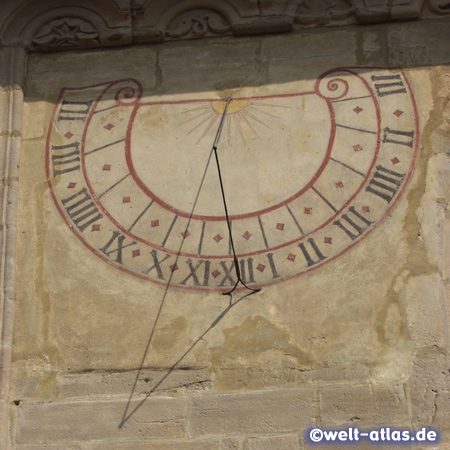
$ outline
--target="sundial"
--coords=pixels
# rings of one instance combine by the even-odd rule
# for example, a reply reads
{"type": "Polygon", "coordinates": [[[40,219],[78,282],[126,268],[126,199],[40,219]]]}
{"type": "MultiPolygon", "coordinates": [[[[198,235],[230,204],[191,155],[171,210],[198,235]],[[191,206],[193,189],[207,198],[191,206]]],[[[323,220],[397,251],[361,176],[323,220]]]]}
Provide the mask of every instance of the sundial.
{"type": "Polygon", "coordinates": [[[229,291],[237,282],[231,236],[242,280],[254,289],[291,279],[332,262],[366,237],[388,214],[400,198],[412,173],[417,153],[418,121],[413,94],[405,74],[399,69],[349,67],[332,69],[317,75],[316,79],[299,81],[284,92],[267,95],[268,89],[254,88],[251,96],[225,90],[173,97],[153,96],[145,91],[138,79],[123,79],[81,88],[66,87],[61,91],[48,132],[47,177],[57,209],[77,238],[100,259],[124,273],[156,283],[185,289],[229,291]],[[211,147],[222,120],[219,154],[230,225],[228,230],[217,169],[211,157],[211,147]]]}

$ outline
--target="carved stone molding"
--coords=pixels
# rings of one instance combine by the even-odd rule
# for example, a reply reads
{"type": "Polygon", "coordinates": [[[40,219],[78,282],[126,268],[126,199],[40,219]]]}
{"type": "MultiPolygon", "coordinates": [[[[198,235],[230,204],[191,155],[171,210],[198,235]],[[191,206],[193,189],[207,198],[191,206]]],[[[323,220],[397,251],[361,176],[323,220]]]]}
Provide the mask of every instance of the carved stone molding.
{"type": "Polygon", "coordinates": [[[99,34],[95,27],[87,21],[76,17],[68,17],[63,19],[56,19],[46,24],[33,35],[30,47],[32,49],[51,50],[51,49],[82,46],[97,46],[101,43],[99,34]]]}
{"type": "Polygon", "coordinates": [[[76,48],[114,46],[171,40],[230,35],[238,36],[265,33],[287,32],[297,27],[336,26],[357,23],[377,23],[398,20],[410,20],[420,18],[424,5],[428,3],[428,17],[433,14],[438,18],[450,13],[450,0],[161,0],[52,0],[50,8],[44,0],[1,0],[0,5],[0,43],[5,45],[18,44],[40,51],[62,50],[76,48]]]}
{"type": "Polygon", "coordinates": [[[297,23],[304,25],[326,25],[335,22],[341,22],[354,16],[355,9],[351,0],[305,0],[301,6],[297,9],[295,19],[297,23]]]}
{"type": "Polygon", "coordinates": [[[169,38],[177,39],[182,38],[199,38],[209,36],[231,34],[231,26],[226,18],[217,12],[203,9],[186,12],[175,18],[169,25],[167,29],[166,36],[169,38]]]}
{"type": "Polygon", "coordinates": [[[58,50],[71,48],[96,47],[131,44],[132,40],[131,21],[131,12],[128,5],[125,9],[125,0],[97,0],[93,2],[85,0],[69,2],[62,0],[54,0],[52,8],[48,8],[45,2],[37,0],[23,0],[15,9],[10,7],[10,1],[6,0],[8,4],[0,6],[0,11],[4,9],[3,22],[0,21],[0,38],[3,45],[8,45],[20,43],[34,50],[58,50]]]}
{"type": "Polygon", "coordinates": [[[442,15],[446,14],[450,14],[450,0],[429,0],[429,4],[430,8],[434,13],[442,15]]]}
{"type": "Polygon", "coordinates": [[[423,7],[426,0],[353,0],[355,7],[355,13],[357,21],[361,23],[365,23],[388,22],[394,20],[406,20],[419,18],[423,7]]]}
{"type": "Polygon", "coordinates": [[[23,93],[22,89],[24,82],[26,59],[26,51],[22,48],[14,47],[10,48],[0,48],[0,190],[0,297],[0,335],[1,339],[0,356],[0,430],[0,448],[7,450],[11,448],[9,440],[9,431],[10,427],[9,416],[9,385],[11,370],[14,319],[16,247],[17,227],[16,223],[19,185],[19,155],[21,140],[23,93]]]}

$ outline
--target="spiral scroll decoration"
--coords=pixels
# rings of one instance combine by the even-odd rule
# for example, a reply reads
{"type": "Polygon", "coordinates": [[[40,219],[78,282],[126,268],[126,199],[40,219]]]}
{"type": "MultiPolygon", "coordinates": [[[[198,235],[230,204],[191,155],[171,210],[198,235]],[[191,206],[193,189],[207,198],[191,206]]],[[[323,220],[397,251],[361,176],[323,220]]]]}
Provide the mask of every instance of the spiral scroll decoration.
{"type": "Polygon", "coordinates": [[[344,98],[348,93],[349,89],[349,85],[347,81],[341,78],[335,77],[337,78],[323,78],[318,80],[316,84],[316,94],[325,99],[334,100],[338,100],[344,98]]]}
{"type": "Polygon", "coordinates": [[[139,101],[142,96],[142,86],[137,82],[133,80],[128,80],[124,82],[117,83],[111,87],[117,89],[114,97],[116,103],[121,106],[130,106],[134,105],[139,101]]]}

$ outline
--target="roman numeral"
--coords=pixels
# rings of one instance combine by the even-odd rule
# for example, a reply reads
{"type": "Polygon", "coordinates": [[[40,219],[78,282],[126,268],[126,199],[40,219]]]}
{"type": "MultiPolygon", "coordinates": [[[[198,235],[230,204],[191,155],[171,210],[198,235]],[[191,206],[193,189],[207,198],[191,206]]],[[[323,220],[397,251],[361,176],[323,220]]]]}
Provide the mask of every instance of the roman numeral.
{"type": "Polygon", "coordinates": [[[370,77],[374,83],[374,85],[378,97],[382,97],[393,94],[408,93],[401,78],[399,74],[395,75],[375,76],[370,77]]]}
{"type": "Polygon", "coordinates": [[[326,259],[326,258],[321,252],[315,242],[313,238],[308,238],[307,242],[312,250],[313,256],[311,256],[311,255],[306,248],[306,245],[302,243],[299,243],[298,246],[301,250],[307,262],[307,266],[309,267],[318,263],[326,259]]]}
{"type": "Polygon", "coordinates": [[[172,256],[168,254],[165,255],[164,259],[160,260],[158,258],[158,253],[154,248],[150,253],[152,256],[154,265],[141,273],[143,273],[147,275],[153,270],[155,269],[157,273],[158,278],[164,280],[164,277],[163,272],[161,268],[161,264],[169,258],[172,256]]]}
{"type": "Polygon", "coordinates": [[[203,286],[207,286],[209,281],[210,265],[210,261],[206,260],[200,260],[194,268],[193,260],[189,259],[185,262],[188,266],[190,272],[188,276],[184,280],[179,283],[185,285],[188,280],[192,278],[192,280],[195,286],[199,286],[201,285],[197,275],[197,270],[203,265],[204,269],[203,276],[203,286]]]}
{"type": "Polygon", "coordinates": [[[273,279],[277,278],[281,277],[280,276],[277,270],[273,257],[273,253],[269,253],[266,255],[269,262],[269,265],[271,269],[272,273],[273,279]]]}
{"type": "Polygon", "coordinates": [[[229,285],[232,286],[234,285],[236,281],[235,282],[234,276],[235,274],[234,269],[235,271],[234,261],[230,261],[230,266],[228,267],[227,268],[226,261],[221,261],[220,264],[222,267],[225,273],[224,277],[219,285],[220,286],[224,286],[226,281],[229,280],[229,285]]]}
{"type": "Polygon", "coordinates": [[[61,201],[67,213],[79,230],[83,232],[87,227],[103,217],[95,205],[86,188],[83,189],[71,196],[61,201]]]}
{"type": "Polygon", "coordinates": [[[254,277],[253,262],[253,258],[249,258],[246,260],[242,259],[239,261],[240,265],[240,272],[242,280],[247,284],[248,283],[254,283],[255,281],[254,277]],[[247,276],[248,273],[248,278],[247,276]]]}
{"type": "Polygon", "coordinates": [[[137,243],[134,241],[125,245],[124,244],[126,237],[118,231],[114,231],[112,237],[104,247],[100,249],[108,258],[111,254],[115,254],[115,261],[120,264],[122,264],[122,259],[123,249],[132,246],[137,243]],[[114,248],[110,248],[114,245],[117,246],[114,248]]]}
{"type": "Polygon", "coordinates": [[[387,127],[384,130],[384,134],[382,142],[385,143],[391,143],[403,145],[412,148],[413,146],[414,131],[406,132],[405,131],[393,130],[387,127]]]}
{"type": "Polygon", "coordinates": [[[373,222],[368,220],[363,216],[357,212],[353,206],[349,208],[348,213],[343,214],[340,220],[334,221],[332,225],[338,226],[342,230],[349,236],[351,240],[354,240],[362,234],[373,222]]]}
{"type": "Polygon", "coordinates": [[[51,146],[51,156],[53,172],[53,177],[80,169],[80,155],[79,142],[74,143],[60,146],[51,146]]]}
{"type": "Polygon", "coordinates": [[[58,120],[78,120],[85,121],[88,114],[93,101],[86,101],[84,102],[80,101],[76,101],[62,100],[61,107],[58,116],[58,120]]]}
{"type": "Polygon", "coordinates": [[[377,169],[369,184],[365,189],[366,191],[374,194],[386,201],[388,203],[390,203],[401,185],[406,174],[403,174],[387,169],[380,165],[375,168],[377,169]]]}

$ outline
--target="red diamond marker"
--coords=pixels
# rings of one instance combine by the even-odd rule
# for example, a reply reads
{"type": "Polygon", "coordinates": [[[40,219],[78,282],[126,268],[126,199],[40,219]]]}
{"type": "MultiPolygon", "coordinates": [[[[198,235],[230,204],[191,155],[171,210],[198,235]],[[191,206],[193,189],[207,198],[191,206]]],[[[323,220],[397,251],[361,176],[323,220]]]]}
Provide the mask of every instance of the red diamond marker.
{"type": "Polygon", "coordinates": [[[328,244],[332,244],[332,238],[328,237],[325,237],[324,239],[324,243],[328,244]]]}
{"type": "Polygon", "coordinates": [[[361,113],[363,110],[363,109],[358,106],[359,107],[354,108],[354,109],[353,111],[357,114],[361,113]]]}
{"type": "Polygon", "coordinates": [[[222,273],[220,271],[216,269],[217,270],[215,270],[211,273],[215,279],[216,278],[222,273]]]}
{"type": "Polygon", "coordinates": [[[103,170],[106,171],[107,171],[111,170],[111,166],[110,164],[106,164],[103,166],[103,170]]]}
{"type": "Polygon", "coordinates": [[[242,235],[246,240],[250,240],[248,239],[253,235],[248,231],[247,231],[242,235]]]}
{"type": "Polygon", "coordinates": [[[285,225],[281,223],[277,223],[276,228],[277,229],[283,231],[284,229],[284,227],[285,225]]]}
{"type": "Polygon", "coordinates": [[[219,234],[217,234],[213,239],[218,243],[224,238],[219,234]]]}
{"type": "Polygon", "coordinates": [[[335,185],[336,188],[343,188],[344,186],[342,182],[340,181],[338,182],[336,182],[335,185]]]}
{"type": "Polygon", "coordinates": [[[69,130],[64,136],[68,139],[71,139],[69,138],[73,137],[73,135],[69,130]]]}
{"type": "Polygon", "coordinates": [[[110,131],[113,127],[114,129],[114,125],[110,123],[108,123],[104,128],[110,131]]]}
{"type": "Polygon", "coordinates": [[[401,161],[396,157],[395,157],[391,159],[391,163],[394,165],[399,163],[401,161]]]}
{"type": "Polygon", "coordinates": [[[362,150],[363,150],[362,146],[358,144],[359,145],[354,145],[353,147],[354,151],[358,152],[362,150]]]}
{"type": "Polygon", "coordinates": [[[140,251],[138,248],[137,250],[133,250],[132,254],[133,258],[136,257],[140,256],[140,251]]]}
{"type": "Polygon", "coordinates": [[[174,265],[169,266],[171,271],[173,272],[179,269],[180,268],[176,265],[178,264],[174,264],[174,265]]]}
{"type": "Polygon", "coordinates": [[[363,206],[362,209],[362,211],[367,213],[370,212],[370,207],[368,206],[363,206]]]}
{"type": "Polygon", "coordinates": [[[262,264],[257,264],[259,265],[255,268],[259,271],[262,272],[264,271],[266,266],[262,264]]]}
{"type": "Polygon", "coordinates": [[[158,227],[159,225],[159,220],[152,220],[151,223],[151,227],[158,227]]]}
{"type": "Polygon", "coordinates": [[[403,111],[397,109],[393,114],[397,117],[400,117],[403,113],[403,111]]]}
{"type": "Polygon", "coordinates": [[[291,253],[287,256],[287,259],[293,262],[294,260],[295,262],[296,257],[297,256],[291,253]]]}
{"type": "Polygon", "coordinates": [[[130,197],[129,196],[127,197],[123,197],[123,203],[130,203],[131,201],[130,197]]]}
{"type": "Polygon", "coordinates": [[[72,182],[71,181],[68,185],[68,188],[71,189],[75,188],[77,184],[78,183],[72,182]]]}
{"type": "Polygon", "coordinates": [[[190,236],[191,233],[187,230],[186,230],[180,234],[185,238],[188,238],[186,237],[190,236]]]}
{"type": "Polygon", "coordinates": [[[98,224],[94,224],[91,229],[91,231],[99,231],[101,226],[98,224]]]}
{"type": "Polygon", "coordinates": [[[311,215],[312,215],[312,208],[310,207],[305,207],[304,210],[304,214],[311,215]]]}

